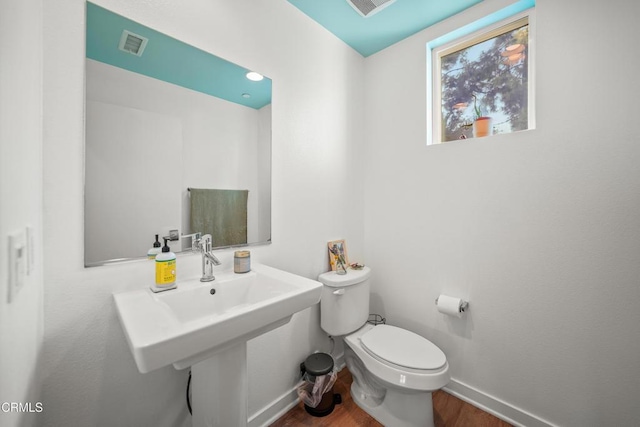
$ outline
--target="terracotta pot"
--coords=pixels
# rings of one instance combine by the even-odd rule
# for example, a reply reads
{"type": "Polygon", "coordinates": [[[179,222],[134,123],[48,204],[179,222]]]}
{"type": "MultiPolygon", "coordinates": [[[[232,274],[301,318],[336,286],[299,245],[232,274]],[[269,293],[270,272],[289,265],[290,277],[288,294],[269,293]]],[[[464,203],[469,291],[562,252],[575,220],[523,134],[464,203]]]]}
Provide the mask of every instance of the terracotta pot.
{"type": "Polygon", "coordinates": [[[473,123],[473,137],[482,137],[487,136],[492,134],[492,117],[480,117],[473,123]]]}

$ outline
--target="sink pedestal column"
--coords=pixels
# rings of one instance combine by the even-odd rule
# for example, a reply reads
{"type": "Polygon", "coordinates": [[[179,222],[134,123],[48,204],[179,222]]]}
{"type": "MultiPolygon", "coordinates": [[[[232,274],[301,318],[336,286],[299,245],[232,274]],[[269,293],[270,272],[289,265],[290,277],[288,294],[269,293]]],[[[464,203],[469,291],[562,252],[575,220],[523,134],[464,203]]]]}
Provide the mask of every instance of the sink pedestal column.
{"type": "Polygon", "coordinates": [[[216,353],[209,358],[192,366],[191,388],[192,392],[192,427],[246,427],[248,422],[248,390],[247,367],[247,341],[243,341],[216,353]]]}

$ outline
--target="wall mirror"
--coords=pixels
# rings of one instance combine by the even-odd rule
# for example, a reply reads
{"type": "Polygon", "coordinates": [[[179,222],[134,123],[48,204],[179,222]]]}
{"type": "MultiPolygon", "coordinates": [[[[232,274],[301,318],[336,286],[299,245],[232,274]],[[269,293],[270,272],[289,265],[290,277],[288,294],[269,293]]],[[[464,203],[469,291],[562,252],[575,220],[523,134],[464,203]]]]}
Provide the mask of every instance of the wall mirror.
{"type": "Polygon", "coordinates": [[[182,236],[197,232],[213,235],[213,247],[230,247],[269,243],[271,235],[271,80],[260,75],[123,17],[91,3],[87,3],[86,40],[85,201],[85,266],[95,266],[110,262],[145,257],[155,241],[155,237],[174,236],[169,245],[174,253],[191,249],[191,239],[182,236]]]}

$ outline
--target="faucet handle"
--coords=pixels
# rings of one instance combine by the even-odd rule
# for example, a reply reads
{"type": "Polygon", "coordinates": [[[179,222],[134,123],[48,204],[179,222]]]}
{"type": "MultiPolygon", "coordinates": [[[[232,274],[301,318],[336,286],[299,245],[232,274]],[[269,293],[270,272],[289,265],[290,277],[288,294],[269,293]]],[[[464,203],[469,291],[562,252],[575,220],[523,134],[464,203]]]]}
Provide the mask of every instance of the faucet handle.
{"type": "Polygon", "coordinates": [[[206,234],[202,236],[201,237],[199,243],[200,248],[205,251],[208,252],[211,250],[213,241],[212,238],[211,234],[206,234]]]}
{"type": "Polygon", "coordinates": [[[195,233],[189,234],[184,235],[184,233],[181,237],[182,239],[187,238],[191,238],[192,246],[192,250],[196,250],[199,249],[198,245],[201,239],[201,235],[200,231],[195,233]]]}

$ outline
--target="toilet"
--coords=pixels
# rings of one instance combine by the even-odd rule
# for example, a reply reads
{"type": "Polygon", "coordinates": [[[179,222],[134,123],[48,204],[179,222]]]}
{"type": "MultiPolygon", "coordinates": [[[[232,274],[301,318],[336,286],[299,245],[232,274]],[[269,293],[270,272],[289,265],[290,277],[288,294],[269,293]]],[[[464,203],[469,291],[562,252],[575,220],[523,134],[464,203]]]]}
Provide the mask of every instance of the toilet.
{"type": "Polygon", "coordinates": [[[434,427],[431,393],[445,386],[450,380],[449,367],[444,353],[434,344],[419,335],[407,330],[386,324],[374,325],[367,323],[369,315],[370,268],[365,267],[361,270],[349,270],[344,276],[331,272],[321,274],[318,279],[323,285],[321,300],[321,328],[331,336],[343,338],[345,345],[345,362],[354,379],[351,388],[351,396],[360,408],[387,427],[434,427]]]}

